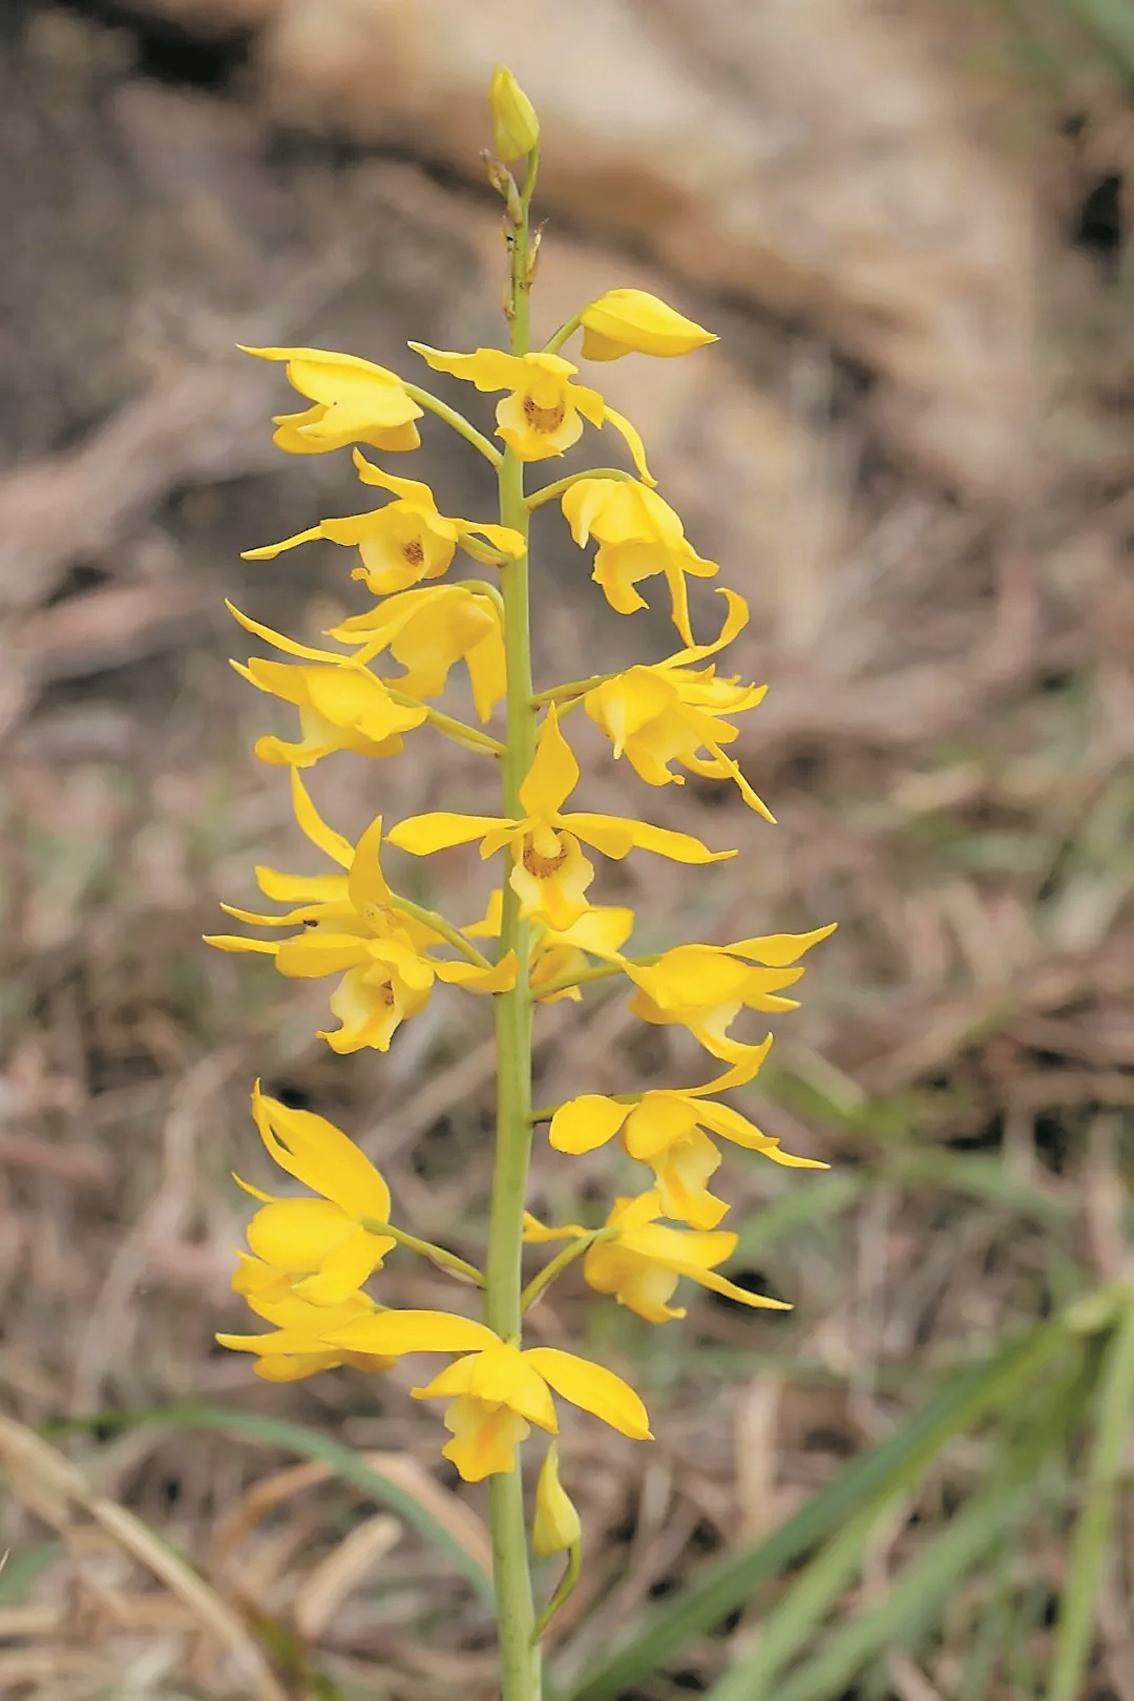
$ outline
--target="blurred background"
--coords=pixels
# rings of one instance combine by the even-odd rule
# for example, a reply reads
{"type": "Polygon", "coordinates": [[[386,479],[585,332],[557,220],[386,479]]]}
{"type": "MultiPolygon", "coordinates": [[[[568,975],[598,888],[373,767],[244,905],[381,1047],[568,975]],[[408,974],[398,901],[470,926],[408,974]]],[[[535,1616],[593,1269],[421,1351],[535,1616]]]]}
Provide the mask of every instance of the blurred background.
{"type": "MultiPolygon", "coordinates": [[[[748,853],[696,881],[662,864],[605,867],[599,897],[638,906],[640,948],[840,922],[814,959],[762,1079],[736,1101],[790,1149],[829,1160],[829,1173],[790,1173],[733,1151],[722,1175],[742,1239],[731,1273],[796,1305],[767,1318],[701,1295],[684,1324],[655,1331],[565,1278],[541,1309],[543,1337],[602,1355],[647,1393],[660,1440],[642,1450],[582,1420],[565,1425],[562,1474],[584,1509],[585,1577],[555,1636],[563,1695],[669,1701],[690,1691],[755,1701],[785,1674],[794,1701],[1134,1698],[1134,1636],[1126,1601],[1134,1512],[1118,1488],[1129,1360],[1110,1352],[1108,1296],[1123,1276],[1134,1076],[1134,616],[1129,222],[1134,12],[1127,0],[707,0],[478,0],[9,0],[0,18],[0,344],[4,374],[0,527],[4,1077],[0,1081],[0,1550],[0,1694],[15,1697],[492,1697],[492,1624],[467,1574],[484,1560],[483,1500],[438,1460],[439,1416],[409,1400],[407,1376],[265,1387],[211,1338],[246,1321],[227,1285],[248,1212],[229,1171],[272,1185],[246,1106],[251,1078],[342,1123],[384,1167],[400,1220],[474,1257],[483,1240],[494,1068],[485,1005],[438,995],[389,1052],[336,1059],[314,1037],[328,991],[204,949],[219,899],[250,904],[252,863],[315,867],[291,822],[284,776],[251,756],[258,732],[291,733],[287,710],[248,691],[226,664],[250,651],[221,598],[306,639],[367,602],[331,545],[246,565],[237,552],[367,505],[343,455],[288,460],[271,449],[269,416],[291,404],[280,370],[236,355],[235,342],[347,348],[416,376],[406,337],[457,349],[500,339],[500,213],[479,169],[491,66],[506,59],[538,105],[545,141],[537,329],[617,284],[653,289],[722,336],[685,362],[621,361],[594,380],[640,423],[661,488],[754,614],[729,663],[772,689],[741,735],[742,764],[780,819],[772,829],[711,782],[632,795],[643,813],[748,853]],[[910,1426],[960,1367],[992,1363],[1072,1306],[1085,1344],[958,1422],[861,1522],[791,1525],[910,1426]],[[359,1447],[406,1499],[383,1504],[263,1417],[359,1447]],[[670,1607],[707,1575],[734,1579],[679,1643],[656,1641],[670,1607]],[[647,1613],[659,1657],[585,1683],[620,1635],[647,1613]],[[761,1552],[786,1522],[804,1535],[737,1583],[737,1557],[761,1552]],[[1083,1549],[1082,1500],[1115,1522],[1083,1549]],[[1082,1659],[1063,1663],[1077,1612],[1082,1659]]],[[[603,990],[542,1016],[538,1099],[700,1077],[695,1051],[603,990]]],[[[550,511],[536,533],[537,670],[544,684],[676,647],[664,610],[619,621],[550,511]]],[[[325,815],[353,835],[372,813],[484,805],[484,773],[426,730],[392,763],[325,762],[311,781],[325,815]]],[[[609,1151],[568,1162],[536,1142],[535,1193],[546,1214],[598,1213],[621,1176],[609,1151]]],[[[474,455],[430,421],[412,475],[432,479],[444,511],[489,518],[494,493],[474,455]]],[[[485,872],[459,851],[394,875],[462,923],[482,913],[485,872]]],[[[627,808],[627,776],[579,726],[589,808],[627,808]]],[[[446,1279],[402,1255],[382,1280],[390,1304],[446,1305],[446,1279]]],[[[435,383],[484,423],[492,403],[435,383]]]]}

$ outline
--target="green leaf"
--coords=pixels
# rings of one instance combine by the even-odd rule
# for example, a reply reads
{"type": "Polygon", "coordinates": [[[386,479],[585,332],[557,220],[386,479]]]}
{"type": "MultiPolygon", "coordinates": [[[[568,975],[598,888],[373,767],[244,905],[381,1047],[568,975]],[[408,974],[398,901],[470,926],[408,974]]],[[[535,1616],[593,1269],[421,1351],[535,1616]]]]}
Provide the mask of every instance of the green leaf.
{"type": "Polygon", "coordinates": [[[1130,1293],[1106,1350],[1102,1368],[1097,1429],[1088,1472],[1086,1492],[1069,1553],[1047,1696],[1049,1701],[1077,1701],[1084,1691],[1095,1626],[1095,1604],[1106,1570],[1125,1447],[1134,1423],[1134,1293],[1130,1293]]]}
{"type": "Polygon", "coordinates": [[[849,1465],[786,1522],[754,1546],[714,1563],[697,1579],[643,1616],[627,1635],[577,1679],[562,1686],[563,1701],[613,1701],[672,1658],[685,1645],[713,1629],[730,1612],[747,1604],[760,1586],[777,1577],[849,1520],[911,1488],[949,1441],[992,1410],[1013,1400],[1024,1386],[1068,1348],[1071,1339],[1061,1320],[1055,1319],[1024,1334],[986,1360],[954,1373],[922,1410],[901,1424],[883,1443],[849,1465]]]}
{"type": "Polygon", "coordinates": [[[156,1423],[174,1428],[212,1430],[324,1463],[335,1477],[353,1485],[387,1507],[444,1551],[470,1582],[481,1601],[492,1607],[493,1592],[490,1574],[422,1504],[397,1483],[376,1470],[351,1449],[316,1431],[286,1420],[232,1408],[189,1402],[172,1406],[132,1412],[97,1414],[67,1419],[49,1426],[53,1430],[110,1426],[135,1427],[156,1423]]]}

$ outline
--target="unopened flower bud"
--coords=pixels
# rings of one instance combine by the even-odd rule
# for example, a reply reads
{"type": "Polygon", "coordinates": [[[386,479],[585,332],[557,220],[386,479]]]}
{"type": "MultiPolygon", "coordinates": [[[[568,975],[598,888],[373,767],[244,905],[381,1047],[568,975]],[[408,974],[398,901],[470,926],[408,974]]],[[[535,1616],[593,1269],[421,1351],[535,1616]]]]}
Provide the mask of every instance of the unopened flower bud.
{"type": "Polygon", "coordinates": [[[672,357],[685,354],[717,340],[716,336],[672,308],[651,293],[631,288],[611,290],[590,304],[581,315],[583,330],[582,355],[591,360],[614,360],[628,353],[637,352],[660,357],[672,357]]]}
{"type": "Polygon", "coordinates": [[[557,1445],[552,1443],[546,1454],[537,1483],[535,1516],[533,1527],[533,1548],[538,1556],[546,1558],[577,1546],[581,1537],[581,1525],[577,1510],[561,1484],[559,1477],[557,1445]]]}
{"type": "Polygon", "coordinates": [[[499,65],[494,72],[490,88],[490,100],[496,153],[502,161],[509,162],[532,151],[539,137],[539,122],[534,107],[510,70],[499,65]]]}

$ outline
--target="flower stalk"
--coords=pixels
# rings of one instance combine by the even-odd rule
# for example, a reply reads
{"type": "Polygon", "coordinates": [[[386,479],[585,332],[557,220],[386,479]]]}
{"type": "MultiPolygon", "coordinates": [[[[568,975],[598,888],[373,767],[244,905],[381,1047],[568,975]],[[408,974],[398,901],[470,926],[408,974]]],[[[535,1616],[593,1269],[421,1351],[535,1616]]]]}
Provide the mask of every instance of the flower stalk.
{"type": "MultiPolygon", "coordinates": [[[[496,998],[497,1072],[497,1122],[486,1273],[485,1320],[504,1339],[518,1344],[522,1331],[521,1281],[524,1212],[533,1132],[531,1117],[532,1001],[529,984],[530,928],[520,913],[520,899],[509,883],[507,860],[502,884],[501,955],[514,952],[518,965],[515,987],[496,998]]],[[[521,1474],[518,1470],[493,1476],[490,1486],[490,1525],[500,1644],[502,1701],[537,1701],[541,1693],[540,1652],[536,1633],[521,1474]]],[[[534,758],[536,731],[531,662],[528,563],[527,553],[507,562],[501,572],[506,683],[506,738],[501,763],[504,814],[521,816],[520,789],[534,758]]],[[[531,154],[519,204],[519,218],[506,233],[510,259],[506,307],[511,354],[523,356],[530,348],[530,205],[538,170],[538,141],[531,154]]],[[[500,522],[528,538],[530,517],[525,497],[523,463],[509,446],[498,468],[500,522]]]]}

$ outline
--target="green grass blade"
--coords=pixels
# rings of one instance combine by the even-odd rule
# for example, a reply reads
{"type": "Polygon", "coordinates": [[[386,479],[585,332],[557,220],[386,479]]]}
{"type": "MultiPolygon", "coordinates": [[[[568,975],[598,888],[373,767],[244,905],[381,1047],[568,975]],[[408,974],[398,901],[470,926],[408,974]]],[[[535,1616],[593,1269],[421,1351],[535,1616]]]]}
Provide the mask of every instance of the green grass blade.
{"type": "Polygon", "coordinates": [[[786,1594],[761,1623],[759,1640],[751,1656],[736,1664],[709,1692],[709,1701],[765,1701],[785,1665],[806,1641],[860,1569],[870,1534],[889,1504],[889,1496],[842,1526],[794,1582],[786,1594]]]}
{"type": "Polygon", "coordinates": [[[444,1552],[469,1581],[482,1602],[491,1607],[494,1599],[490,1574],[431,1513],[398,1484],[368,1464],[351,1449],[310,1428],[286,1420],[232,1408],[189,1402],[167,1407],[124,1413],[103,1413],[65,1420],[51,1429],[138,1426],[155,1424],[184,1429],[205,1429],[237,1436],[245,1440],[324,1463],[335,1477],[356,1487],[380,1504],[385,1505],[444,1552]]]}
{"type": "MultiPolygon", "coordinates": [[[[968,1502],[905,1570],[878,1605],[837,1629],[821,1651],[776,1685],[777,1701],[827,1701],[844,1690],[869,1661],[892,1647],[914,1645],[932,1622],[957,1581],[977,1567],[989,1548],[1019,1516],[1028,1490],[1019,1482],[968,1502]]],[[[710,1701],[763,1701],[770,1689],[761,1684],[745,1688],[742,1667],[710,1692],[710,1701]]]]}
{"type": "Polygon", "coordinates": [[[1085,1495],[1071,1545],[1047,1693],[1048,1701],[1077,1701],[1083,1692],[1094,1632],[1096,1598],[1104,1576],[1117,1504],[1124,1449],[1134,1424],[1134,1293],[1130,1294],[1108,1345],[1102,1370],[1096,1434],[1090,1462],[1085,1495]]]}
{"type": "Polygon", "coordinates": [[[0,1606],[22,1605],[28,1591],[38,1576],[58,1558],[63,1551],[61,1541],[53,1539],[19,1552],[10,1551],[1,1556],[4,1562],[0,1568],[0,1606]]]}
{"type": "Polygon", "coordinates": [[[576,1680],[562,1685],[563,1701],[613,1701],[675,1655],[685,1645],[714,1628],[729,1612],[747,1604],[759,1586],[778,1576],[849,1519],[916,1482],[942,1448],[991,1409],[1009,1399],[1072,1344],[1066,1328],[1058,1318],[1026,1333],[988,1359],[953,1374],[924,1408],[899,1426],[882,1444],[853,1462],[775,1531],[754,1546],[710,1565],[699,1578],[644,1615],[623,1641],[604,1654],[576,1680]]]}

